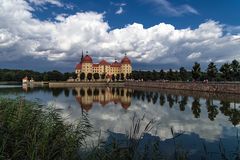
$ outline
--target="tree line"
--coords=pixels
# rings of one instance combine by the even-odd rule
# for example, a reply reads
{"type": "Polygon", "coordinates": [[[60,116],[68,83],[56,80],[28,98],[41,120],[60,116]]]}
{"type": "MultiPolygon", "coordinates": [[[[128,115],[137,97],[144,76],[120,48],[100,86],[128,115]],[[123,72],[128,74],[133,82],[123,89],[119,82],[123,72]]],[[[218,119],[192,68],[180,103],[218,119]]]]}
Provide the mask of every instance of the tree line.
{"type": "MultiPolygon", "coordinates": [[[[193,65],[191,71],[190,71],[183,67],[181,67],[177,70],[169,69],[167,72],[162,69],[159,71],[154,70],[152,71],[133,71],[132,74],[126,75],[126,77],[122,74],[113,75],[111,78],[113,81],[117,81],[127,79],[142,80],[146,81],[150,80],[154,81],[159,80],[182,81],[201,81],[205,80],[214,81],[240,81],[240,64],[238,60],[234,60],[230,63],[224,63],[221,67],[217,68],[215,62],[210,62],[206,70],[202,70],[200,63],[196,62],[193,65]]],[[[0,69],[0,81],[14,81],[21,82],[24,77],[27,76],[34,79],[36,81],[66,81],[70,77],[77,78],[77,75],[73,72],[67,72],[63,73],[56,70],[51,71],[47,72],[38,72],[30,70],[20,70],[0,69]]],[[[80,80],[94,80],[105,79],[107,75],[103,74],[93,73],[88,73],[86,76],[83,72],[80,75],[80,80]]]]}
{"type": "Polygon", "coordinates": [[[164,71],[162,68],[160,71],[152,70],[154,71],[133,71],[131,77],[131,78],[135,80],[139,80],[139,79],[144,81],[153,80],[151,81],[160,80],[181,81],[202,81],[206,80],[211,81],[240,81],[240,63],[236,60],[234,60],[230,63],[225,63],[219,68],[217,68],[215,63],[211,61],[208,65],[206,70],[202,70],[201,67],[200,63],[196,62],[193,64],[191,72],[183,67],[181,67],[177,70],[169,69],[168,71],[164,71]]]}
{"type": "Polygon", "coordinates": [[[45,72],[38,72],[30,70],[18,70],[4,69],[0,69],[0,81],[12,81],[21,82],[23,78],[27,76],[28,78],[32,78],[36,81],[65,81],[70,77],[76,78],[76,74],[73,72],[68,72],[62,73],[56,70],[45,72]]]}

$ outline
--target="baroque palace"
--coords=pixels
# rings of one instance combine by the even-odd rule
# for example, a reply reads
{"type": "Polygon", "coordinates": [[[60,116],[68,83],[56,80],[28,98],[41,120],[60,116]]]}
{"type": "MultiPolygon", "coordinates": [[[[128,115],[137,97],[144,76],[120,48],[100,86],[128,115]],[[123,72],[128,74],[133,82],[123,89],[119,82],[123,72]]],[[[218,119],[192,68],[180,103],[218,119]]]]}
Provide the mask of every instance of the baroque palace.
{"type": "Polygon", "coordinates": [[[104,77],[108,79],[111,79],[114,74],[115,78],[117,75],[123,77],[123,79],[126,79],[132,72],[132,68],[130,59],[125,55],[119,63],[116,59],[114,63],[110,63],[103,59],[98,63],[93,63],[92,57],[88,55],[83,56],[83,54],[82,53],[82,57],[79,63],[76,65],[75,72],[77,75],[77,81],[81,80],[80,79],[80,76],[83,72],[85,75],[85,79],[90,72],[93,76],[93,74],[98,73],[101,78],[104,77]],[[103,75],[105,76],[102,76],[103,75]]]}

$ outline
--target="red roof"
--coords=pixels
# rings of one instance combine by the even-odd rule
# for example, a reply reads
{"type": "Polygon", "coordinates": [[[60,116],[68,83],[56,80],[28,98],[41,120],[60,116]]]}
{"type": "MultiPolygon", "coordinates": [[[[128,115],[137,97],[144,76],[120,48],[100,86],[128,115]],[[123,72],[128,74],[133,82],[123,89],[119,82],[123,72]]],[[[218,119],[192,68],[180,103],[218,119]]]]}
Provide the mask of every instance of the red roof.
{"type": "Polygon", "coordinates": [[[93,67],[98,67],[100,65],[98,64],[93,64],[93,67]]]}
{"type": "Polygon", "coordinates": [[[93,63],[93,61],[91,57],[92,56],[86,55],[83,59],[83,61],[81,62],[86,63],[93,63]]]}
{"type": "Polygon", "coordinates": [[[104,60],[101,60],[99,64],[102,65],[110,65],[107,61],[103,59],[104,60]]]}
{"type": "Polygon", "coordinates": [[[131,64],[131,63],[130,59],[126,56],[122,59],[121,63],[124,64],[131,64]]]}
{"type": "Polygon", "coordinates": [[[76,65],[76,69],[81,70],[82,68],[82,63],[79,63],[76,65]]]}
{"type": "Polygon", "coordinates": [[[23,80],[28,80],[28,77],[27,76],[22,79],[23,80]]]}
{"type": "Polygon", "coordinates": [[[112,66],[110,67],[121,67],[121,64],[116,61],[110,65],[112,66]]]}

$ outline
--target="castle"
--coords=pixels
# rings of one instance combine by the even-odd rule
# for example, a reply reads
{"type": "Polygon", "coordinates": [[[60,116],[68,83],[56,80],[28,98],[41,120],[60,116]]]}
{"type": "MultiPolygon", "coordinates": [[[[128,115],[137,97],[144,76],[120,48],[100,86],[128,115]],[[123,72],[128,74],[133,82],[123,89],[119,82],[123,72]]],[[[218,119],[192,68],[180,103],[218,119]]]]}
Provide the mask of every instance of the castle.
{"type": "Polygon", "coordinates": [[[75,72],[77,75],[77,79],[75,80],[79,81],[83,79],[81,79],[81,75],[83,72],[85,81],[90,73],[92,77],[95,73],[98,73],[99,75],[99,79],[110,79],[117,77],[119,77],[115,79],[123,79],[121,80],[128,79],[128,78],[132,72],[132,68],[130,59],[125,55],[121,61],[122,62],[118,62],[116,59],[114,63],[110,63],[103,59],[98,63],[93,63],[92,57],[88,55],[83,56],[83,52],[82,55],[82,57],[79,63],[76,65],[75,72]]]}

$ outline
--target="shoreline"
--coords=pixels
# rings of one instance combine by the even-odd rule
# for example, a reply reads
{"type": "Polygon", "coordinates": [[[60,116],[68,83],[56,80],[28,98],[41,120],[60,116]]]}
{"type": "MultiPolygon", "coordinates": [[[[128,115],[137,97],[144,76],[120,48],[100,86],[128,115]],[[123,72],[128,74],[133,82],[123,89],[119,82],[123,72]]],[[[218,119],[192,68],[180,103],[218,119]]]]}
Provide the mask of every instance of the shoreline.
{"type": "Polygon", "coordinates": [[[165,89],[172,90],[191,91],[207,92],[214,93],[223,93],[236,94],[240,94],[240,83],[209,83],[191,82],[143,82],[129,81],[125,83],[125,87],[126,87],[148,88],[165,89]]]}
{"type": "Polygon", "coordinates": [[[22,85],[36,87],[47,86],[50,88],[55,88],[80,87],[84,86],[107,87],[107,86],[112,87],[128,87],[148,89],[149,88],[174,90],[187,91],[196,91],[214,93],[223,93],[236,94],[240,94],[240,83],[222,82],[212,82],[208,83],[196,82],[155,82],[149,81],[145,82],[141,81],[140,82],[136,81],[130,81],[122,82],[124,81],[116,82],[109,82],[109,83],[105,81],[97,81],[87,82],[89,81],[81,82],[67,82],[61,81],[63,82],[32,82],[22,85]]]}

